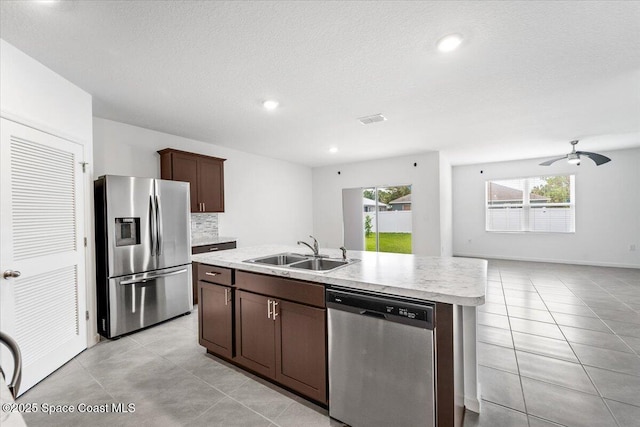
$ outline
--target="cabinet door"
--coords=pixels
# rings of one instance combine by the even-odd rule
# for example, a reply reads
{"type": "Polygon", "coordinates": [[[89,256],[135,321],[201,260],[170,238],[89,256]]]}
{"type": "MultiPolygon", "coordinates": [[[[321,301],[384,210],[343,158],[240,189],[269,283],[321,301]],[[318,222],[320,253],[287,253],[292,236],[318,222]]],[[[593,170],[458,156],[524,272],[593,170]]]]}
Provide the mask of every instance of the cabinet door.
{"type": "Polygon", "coordinates": [[[276,300],[260,295],[242,291],[236,291],[236,362],[258,373],[271,378],[275,378],[275,323],[272,317],[268,315],[271,307],[270,302],[276,300]]]}
{"type": "Polygon", "coordinates": [[[326,346],[326,310],[290,302],[278,300],[276,308],[276,380],[285,385],[319,402],[327,403],[326,346]]]}
{"type": "Polygon", "coordinates": [[[223,162],[216,159],[198,158],[198,201],[203,204],[204,212],[224,212],[224,189],[223,166],[223,162]]]}
{"type": "Polygon", "coordinates": [[[227,358],[231,359],[233,355],[233,311],[232,288],[200,281],[198,282],[199,296],[199,343],[205,347],[211,352],[227,358]]]}
{"type": "Polygon", "coordinates": [[[197,157],[176,153],[172,153],[172,180],[188,182],[190,183],[190,202],[191,212],[200,212],[197,189],[198,180],[197,167],[197,157]]]}

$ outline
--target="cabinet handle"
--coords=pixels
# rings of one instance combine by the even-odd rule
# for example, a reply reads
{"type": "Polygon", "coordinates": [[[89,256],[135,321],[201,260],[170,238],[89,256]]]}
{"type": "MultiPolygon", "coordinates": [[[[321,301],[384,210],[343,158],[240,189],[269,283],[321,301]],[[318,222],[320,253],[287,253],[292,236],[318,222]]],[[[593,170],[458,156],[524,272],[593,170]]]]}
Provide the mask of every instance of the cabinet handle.
{"type": "Polygon", "coordinates": [[[205,272],[205,275],[210,276],[216,276],[220,274],[221,273],[215,272],[205,272]]]}
{"type": "Polygon", "coordinates": [[[206,212],[206,204],[207,203],[203,202],[203,212],[206,212]]]}
{"type": "Polygon", "coordinates": [[[208,251],[217,251],[221,248],[217,247],[211,247],[213,248],[209,248],[208,251]]]}
{"type": "Polygon", "coordinates": [[[267,317],[270,318],[271,318],[271,307],[272,301],[270,300],[268,300],[268,313],[267,317]]]}
{"type": "Polygon", "coordinates": [[[275,321],[278,314],[276,310],[276,306],[279,304],[275,301],[273,301],[273,315],[272,319],[275,321]]]}
{"type": "Polygon", "coordinates": [[[228,290],[226,287],[224,290],[225,294],[224,299],[225,297],[225,306],[227,306],[229,301],[228,300],[228,290]]]}

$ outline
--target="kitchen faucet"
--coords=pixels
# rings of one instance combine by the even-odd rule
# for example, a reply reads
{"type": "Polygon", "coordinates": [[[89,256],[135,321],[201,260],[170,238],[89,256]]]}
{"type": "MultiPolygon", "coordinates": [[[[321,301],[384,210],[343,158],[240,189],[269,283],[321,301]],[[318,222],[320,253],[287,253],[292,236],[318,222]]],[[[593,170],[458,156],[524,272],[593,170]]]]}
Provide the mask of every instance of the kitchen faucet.
{"type": "Polygon", "coordinates": [[[310,248],[313,252],[314,256],[319,256],[319,247],[318,242],[314,237],[310,235],[309,237],[313,239],[314,242],[312,247],[310,244],[309,244],[303,241],[298,241],[297,243],[298,245],[302,244],[305,245],[310,248]]]}

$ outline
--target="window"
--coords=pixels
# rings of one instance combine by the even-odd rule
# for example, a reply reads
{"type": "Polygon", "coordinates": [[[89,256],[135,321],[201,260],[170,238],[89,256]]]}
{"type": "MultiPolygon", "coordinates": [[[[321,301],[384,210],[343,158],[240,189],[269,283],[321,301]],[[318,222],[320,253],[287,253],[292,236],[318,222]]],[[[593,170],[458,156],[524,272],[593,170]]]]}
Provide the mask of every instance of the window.
{"type": "Polygon", "coordinates": [[[507,232],[558,232],[562,233],[575,232],[575,175],[559,175],[553,176],[486,181],[486,231],[507,232]]]}

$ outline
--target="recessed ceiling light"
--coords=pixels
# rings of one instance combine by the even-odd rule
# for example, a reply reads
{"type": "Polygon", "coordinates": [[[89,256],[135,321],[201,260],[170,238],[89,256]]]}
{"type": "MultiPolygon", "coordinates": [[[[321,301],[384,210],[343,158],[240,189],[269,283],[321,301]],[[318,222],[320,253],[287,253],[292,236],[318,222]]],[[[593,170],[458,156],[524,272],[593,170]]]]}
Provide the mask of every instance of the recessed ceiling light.
{"type": "Polygon", "coordinates": [[[338,152],[338,148],[336,147],[331,147],[329,150],[329,152],[333,154],[338,152]]]}
{"type": "Polygon", "coordinates": [[[441,38],[437,43],[437,48],[442,52],[450,52],[458,48],[463,41],[463,37],[459,34],[451,34],[441,38]]]}
{"type": "Polygon", "coordinates": [[[274,110],[279,106],[279,102],[275,100],[267,100],[263,102],[263,107],[268,110],[274,110]]]}

